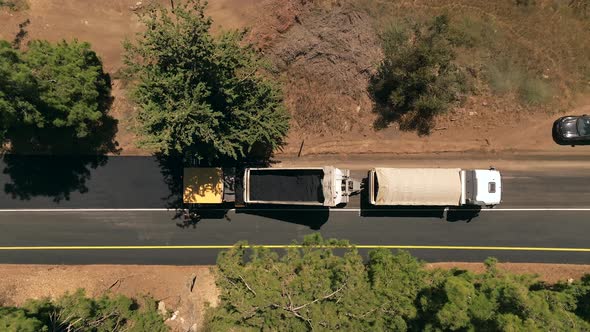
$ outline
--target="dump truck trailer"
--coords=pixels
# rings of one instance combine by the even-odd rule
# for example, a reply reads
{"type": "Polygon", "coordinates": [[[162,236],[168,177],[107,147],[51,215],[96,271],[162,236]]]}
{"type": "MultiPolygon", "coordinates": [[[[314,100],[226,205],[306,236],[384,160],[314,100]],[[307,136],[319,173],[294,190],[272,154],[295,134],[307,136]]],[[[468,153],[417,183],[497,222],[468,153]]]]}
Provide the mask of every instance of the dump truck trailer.
{"type": "Polygon", "coordinates": [[[350,202],[349,198],[352,194],[360,192],[360,182],[353,180],[350,176],[350,170],[340,169],[330,166],[322,167],[290,168],[247,168],[244,173],[244,200],[246,204],[269,204],[302,205],[333,207],[350,202]]]}
{"type": "Polygon", "coordinates": [[[457,168],[374,168],[369,171],[368,187],[370,203],[377,206],[464,206],[468,205],[493,207],[501,202],[501,177],[500,172],[494,169],[464,170],[457,168]]]}
{"type": "Polygon", "coordinates": [[[234,169],[199,167],[201,168],[185,168],[183,178],[183,203],[188,204],[214,207],[221,204],[234,204],[238,206],[253,204],[263,204],[304,205],[334,207],[348,202],[350,195],[360,192],[360,182],[352,179],[349,170],[341,169],[330,166],[322,167],[290,168],[246,168],[240,171],[234,169]]]}

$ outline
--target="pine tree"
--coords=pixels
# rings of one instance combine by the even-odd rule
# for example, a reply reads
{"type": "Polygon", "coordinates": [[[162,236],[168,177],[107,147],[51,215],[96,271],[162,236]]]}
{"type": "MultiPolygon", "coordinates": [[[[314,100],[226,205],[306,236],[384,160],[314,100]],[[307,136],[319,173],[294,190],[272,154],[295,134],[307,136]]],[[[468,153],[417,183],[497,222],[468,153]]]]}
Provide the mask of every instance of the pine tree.
{"type": "Polygon", "coordinates": [[[199,0],[189,0],[169,10],[162,7],[155,7],[140,17],[146,28],[138,37],[135,43],[125,42],[127,71],[136,83],[133,96],[140,109],[137,117],[140,146],[152,149],[165,155],[181,155],[191,158],[199,158],[211,162],[222,160],[237,160],[250,157],[268,157],[273,150],[281,147],[288,128],[288,115],[282,104],[280,90],[276,84],[260,75],[261,60],[251,46],[241,46],[245,32],[231,31],[214,36],[209,32],[213,21],[205,15],[205,5],[199,0]]]}

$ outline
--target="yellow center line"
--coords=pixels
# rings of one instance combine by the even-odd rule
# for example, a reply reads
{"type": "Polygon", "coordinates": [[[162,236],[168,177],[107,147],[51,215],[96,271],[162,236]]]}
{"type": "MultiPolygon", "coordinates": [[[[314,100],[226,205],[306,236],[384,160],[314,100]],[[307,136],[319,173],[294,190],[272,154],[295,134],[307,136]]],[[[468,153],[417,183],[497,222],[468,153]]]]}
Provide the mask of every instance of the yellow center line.
{"type": "MultiPolygon", "coordinates": [[[[117,245],[119,246],[0,246],[0,251],[48,250],[141,250],[184,249],[231,249],[234,245],[170,245],[172,246],[160,245],[128,246],[117,245]]],[[[426,245],[355,245],[354,247],[358,249],[376,249],[380,248],[391,249],[417,249],[440,250],[491,250],[514,251],[535,251],[570,252],[590,252],[590,248],[570,248],[548,247],[522,247],[500,246],[448,246],[426,245]]],[[[259,247],[271,249],[304,248],[310,246],[298,245],[247,245],[247,247],[259,247]]],[[[345,246],[320,246],[323,248],[348,248],[345,246]]]]}

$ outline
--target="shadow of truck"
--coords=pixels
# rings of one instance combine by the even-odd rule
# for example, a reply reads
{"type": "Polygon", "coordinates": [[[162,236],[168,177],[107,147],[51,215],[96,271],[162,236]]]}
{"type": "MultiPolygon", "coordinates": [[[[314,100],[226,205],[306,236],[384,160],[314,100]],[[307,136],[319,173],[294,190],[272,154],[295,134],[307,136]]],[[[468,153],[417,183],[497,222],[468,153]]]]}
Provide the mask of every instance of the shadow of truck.
{"type": "Polygon", "coordinates": [[[246,208],[240,208],[236,209],[236,214],[247,214],[259,216],[270,219],[306,226],[313,230],[320,230],[323,225],[328,221],[330,209],[328,207],[318,206],[304,206],[284,205],[280,206],[276,205],[252,205],[246,208]]]}
{"type": "Polygon", "coordinates": [[[431,206],[375,206],[370,203],[368,191],[367,178],[364,178],[362,189],[360,196],[360,201],[361,205],[360,212],[361,217],[379,217],[402,218],[436,218],[443,219],[449,222],[465,221],[469,222],[478,216],[481,210],[481,206],[463,206],[459,207],[431,206]]]}

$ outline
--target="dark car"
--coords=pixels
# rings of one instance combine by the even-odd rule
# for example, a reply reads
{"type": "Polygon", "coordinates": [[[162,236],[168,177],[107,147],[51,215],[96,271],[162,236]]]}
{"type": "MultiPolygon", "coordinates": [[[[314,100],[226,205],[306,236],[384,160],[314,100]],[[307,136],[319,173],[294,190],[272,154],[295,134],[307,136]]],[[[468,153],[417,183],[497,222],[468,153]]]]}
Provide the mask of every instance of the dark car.
{"type": "Polygon", "coordinates": [[[556,143],[563,145],[590,145],[590,116],[586,115],[580,116],[568,116],[562,117],[555,121],[553,127],[553,138],[556,143]]]}

